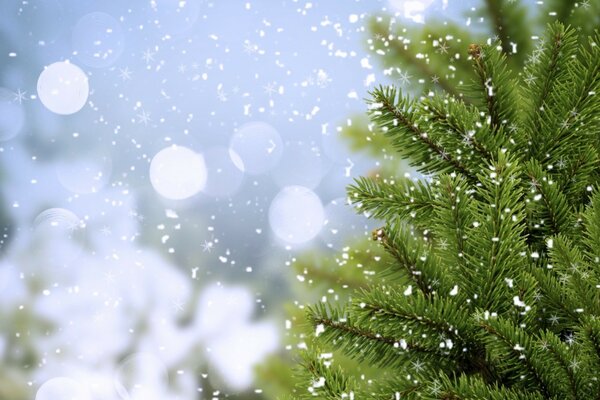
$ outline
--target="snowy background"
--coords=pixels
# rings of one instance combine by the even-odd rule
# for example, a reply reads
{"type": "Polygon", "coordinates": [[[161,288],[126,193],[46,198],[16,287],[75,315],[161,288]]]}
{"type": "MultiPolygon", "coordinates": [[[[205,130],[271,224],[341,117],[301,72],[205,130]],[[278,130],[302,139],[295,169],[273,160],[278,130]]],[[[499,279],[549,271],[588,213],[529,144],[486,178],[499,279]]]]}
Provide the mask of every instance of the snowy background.
{"type": "Polygon", "coordinates": [[[2,194],[0,280],[0,399],[77,400],[142,399],[199,399],[225,393],[261,393],[253,383],[253,365],[278,348],[283,322],[281,304],[288,300],[289,260],[311,247],[340,249],[347,237],[371,232],[367,222],[345,205],[345,185],[376,166],[376,161],[350,152],[338,137],[352,115],[365,112],[364,99],[374,84],[405,81],[411,77],[386,76],[368,51],[366,21],[373,14],[390,11],[410,24],[427,22],[423,11],[436,13],[459,12],[445,1],[270,1],[149,0],[145,1],[37,0],[1,0],[0,5],[0,184],[2,194]]]}

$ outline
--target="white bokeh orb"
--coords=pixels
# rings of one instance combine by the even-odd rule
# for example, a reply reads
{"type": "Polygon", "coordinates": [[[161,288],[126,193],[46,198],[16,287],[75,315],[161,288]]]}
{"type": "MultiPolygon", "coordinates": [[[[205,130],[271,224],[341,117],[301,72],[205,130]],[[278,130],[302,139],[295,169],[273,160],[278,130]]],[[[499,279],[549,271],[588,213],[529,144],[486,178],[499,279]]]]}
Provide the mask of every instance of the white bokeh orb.
{"type": "Polygon", "coordinates": [[[271,125],[263,122],[251,122],[240,127],[230,140],[230,148],[238,155],[242,162],[244,167],[244,172],[251,174],[261,174],[270,170],[279,162],[283,152],[283,143],[279,134],[271,125]]]}
{"type": "Polygon", "coordinates": [[[0,141],[4,141],[9,140],[16,136],[21,130],[25,122],[25,113],[23,107],[19,102],[15,100],[15,94],[4,88],[0,88],[0,141]]]}
{"type": "Polygon", "coordinates": [[[53,378],[45,382],[38,390],[36,394],[35,400],[92,400],[88,388],[84,385],[70,378],[64,377],[56,377],[58,378],[53,378]]]}
{"type": "Polygon", "coordinates": [[[271,228],[277,237],[285,242],[293,244],[299,244],[304,243],[312,239],[321,231],[325,218],[324,210],[320,198],[311,190],[302,186],[289,186],[282,189],[276,196],[271,203],[269,211],[269,223],[271,228]]]}
{"type": "Polygon", "coordinates": [[[198,193],[205,187],[207,180],[207,171],[205,162],[203,156],[186,147],[173,145],[158,152],[151,161],[149,174],[151,183],[154,189],[161,195],[166,198],[174,200],[180,200],[188,198],[198,193]]]}
{"type": "Polygon", "coordinates": [[[89,88],[88,77],[79,67],[67,61],[54,63],[46,67],[39,76],[37,84],[37,90],[38,96],[43,105],[51,111],[57,114],[66,115],[75,113],[82,109],[86,103],[89,93],[89,88]]]}
{"type": "Polygon", "coordinates": [[[63,208],[51,208],[45,210],[38,214],[33,223],[32,250],[40,260],[44,260],[44,270],[37,272],[51,274],[57,274],[58,271],[68,266],[82,254],[86,239],[85,232],[85,222],[71,211],[63,208]]]}
{"type": "Polygon", "coordinates": [[[82,63],[90,67],[101,68],[112,65],[119,57],[123,51],[124,47],[124,35],[119,22],[110,15],[102,12],[94,12],[81,17],[73,29],[72,36],[72,46],[78,60],[82,63]]]}
{"type": "Polygon", "coordinates": [[[203,155],[207,171],[207,181],[205,186],[203,192],[209,195],[219,197],[233,196],[239,189],[243,180],[243,165],[239,157],[234,151],[224,147],[214,147],[205,151],[203,155]]]}

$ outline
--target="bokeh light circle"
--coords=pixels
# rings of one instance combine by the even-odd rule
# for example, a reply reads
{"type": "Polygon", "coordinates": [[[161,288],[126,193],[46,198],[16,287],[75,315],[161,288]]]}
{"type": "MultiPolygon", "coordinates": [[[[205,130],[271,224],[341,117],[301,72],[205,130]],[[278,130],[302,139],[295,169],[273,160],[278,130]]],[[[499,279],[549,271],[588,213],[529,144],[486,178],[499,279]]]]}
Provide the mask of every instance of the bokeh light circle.
{"type": "Polygon", "coordinates": [[[47,381],[38,389],[35,400],[91,400],[91,395],[86,387],[73,379],[64,377],[56,377],[58,378],[53,378],[47,381]]]}
{"type": "Polygon", "coordinates": [[[4,88],[0,88],[0,141],[4,141],[14,138],[21,130],[25,121],[25,113],[22,106],[15,98],[15,94],[4,88]]]}
{"type": "Polygon", "coordinates": [[[45,68],[40,75],[37,84],[37,90],[38,96],[43,105],[51,111],[57,114],[66,115],[75,113],[82,109],[86,103],[89,93],[89,88],[88,77],[79,67],[67,61],[53,63],[45,68]]]}
{"type": "Polygon", "coordinates": [[[80,256],[83,250],[85,242],[85,223],[76,214],[69,210],[62,208],[51,208],[43,211],[36,217],[33,223],[33,239],[35,244],[34,249],[38,254],[40,260],[44,260],[44,262],[50,272],[51,267],[65,267],[80,256]]]}
{"type": "Polygon", "coordinates": [[[168,385],[168,371],[166,365],[158,357],[151,353],[140,352],[131,355],[121,362],[115,374],[114,382],[116,391],[121,398],[125,400],[159,400],[162,393],[168,385]]]}
{"type": "Polygon", "coordinates": [[[81,17],[73,29],[72,36],[72,46],[78,60],[82,63],[90,67],[101,68],[112,65],[119,57],[123,51],[124,47],[124,35],[119,22],[110,15],[102,12],[94,12],[81,17]]]}
{"type": "Polygon", "coordinates": [[[308,241],[314,238],[322,229],[325,218],[323,206],[319,197],[311,190],[302,186],[289,186],[282,189],[273,200],[270,206],[269,213],[269,223],[276,236],[287,243],[300,244],[308,241]]]}
{"type": "Polygon", "coordinates": [[[230,147],[240,158],[244,167],[244,171],[250,174],[260,174],[268,171],[278,164],[283,152],[283,144],[279,133],[269,124],[262,122],[253,122],[242,125],[232,137],[230,141],[230,147]]]}
{"type": "Polygon", "coordinates": [[[198,193],[205,187],[207,180],[207,171],[205,162],[203,156],[185,147],[173,145],[162,150],[155,155],[150,164],[150,181],[155,190],[161,195],[166,198],[176,200],[180,200],[188,198],[198,193]]]}
{"type": "Polygon", "coordinates": [[[206,194],[219,197],[230,196],[234,195],[238,190],[243,180],[243,165],[239,157],[234,151],[224,147],[214,147],[204,152],[203,155],[206,166],[207,174],[207,180],[206,185],[202,191],[206,194]]]}

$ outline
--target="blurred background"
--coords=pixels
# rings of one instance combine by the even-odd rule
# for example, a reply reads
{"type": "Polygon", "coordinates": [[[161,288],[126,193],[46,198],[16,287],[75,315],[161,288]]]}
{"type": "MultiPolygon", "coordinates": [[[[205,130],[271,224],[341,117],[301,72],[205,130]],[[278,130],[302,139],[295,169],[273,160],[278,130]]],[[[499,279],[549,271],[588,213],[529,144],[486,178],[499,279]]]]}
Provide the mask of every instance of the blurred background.
{"type": "MultiPolygon", "coordinates": [[[[447,74],[419,79],[416,71],[381,63],[390,21],[406,27],[426,26],[430,18],[454,20],[458,26],[484,31],[484,19],[475,13],[479,1],[403,0],[306,1],[110,0],[1,0],[0,13],[0,400],[60,400],[269,398],[274,394],[272,365],[257,376],[256,369],[268,356],[277,365],[292,318],[284,305],[312,298],[290,288],[308,280],[306,271],[332,256],[337,266],[353,258],[347,246],[370,236],[377,223],[355,214],[345,197],[345,187],[357,176],[376,173],[413,173],[376,134],[364,117],[369,88],[390,82],[409,90],[416,85],[426,87],[454,77],[447,74]],[[370,141],[377,142],[376,151],[364,150],[370,141]]],[[[433,42],[435,56],[449,58],[447,44],[465,48],[450,36],[433,42]]]]}

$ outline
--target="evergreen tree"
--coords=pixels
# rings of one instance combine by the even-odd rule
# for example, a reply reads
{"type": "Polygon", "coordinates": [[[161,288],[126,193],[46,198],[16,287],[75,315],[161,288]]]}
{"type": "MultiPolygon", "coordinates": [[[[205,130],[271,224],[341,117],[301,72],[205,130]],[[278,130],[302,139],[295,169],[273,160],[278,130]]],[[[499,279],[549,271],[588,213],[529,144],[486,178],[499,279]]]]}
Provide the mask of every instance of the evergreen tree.
{"type": "Polygon", "coordinates": [[[600,34],[584,37],[572,28],[554,22],[528,58],[523,69],[511,67],[502,40],[468,46],[475,79],[470,86],[460,85],[456,93],[432,93],[414,100],[393,87],[380,87],[372,92],[369,115],[411,165],[432,178],[426,182],[405,179],[360,178],[348,191],[359,210],[385,221],[385,227],[375,232],[374,237],[395,261],[397,279],[381,280],[353,294],[347,307],[321,302],[309,307],[308,315],[321,349],[305,356],[306,374],[310,376],[298,396],[326,398],[523,399],[600,399],[600,198],[599,190],[600,112],[600,34]],[[363,364],[385,369],[367,379],[348,375],[333,358],[319,353],[334,348],[363,364]]]}
{"type": "MultiPolygon", "coordinates": [[[[490,37],[500,38],[505,43],[516,43],[516,51],[510,46],[503,46],[506,61],[512,69],[519,70],[526,61],[532,35],[540,35],[548,22],[557,21],[576,26],[580,34],[577,38],[582,42],[600,23],[600,1],[574,1],[550,0],[528,8],[515,1],[482,1],[478,8],[472,9],[465,14],[465,21],[472,20],[472,24],[466,28],[455,22],[430,20],[424,25],[403,25],[402,20],[388,15],[373,16],[370,21],[367,45],[374,58],[385,68],[384,73],[403,86],[404,93],[422,94],[447,92],[469,104],[476,99],[463,92],[465,82],[472,82],[477,76],[466,51],[469,43],[483,43],[490,37]]],[[[286,306],[286,349],[283,354],[272,357],[259,368],[259,384],[268,398],[285,398],[288,393],[314,398],[314,393],[325,397],[322,391],[307,392],[308,381],[320,382],[314,369],[329,363],[331,359],[326,357],[319,365],[313,356],[323,354],[334,359],[333,368],[344,372],[346,385],[354,387],[350,382],[356,378],[360,381],[397,374],[394,368],[384,368],[380,365],[371,366],[348,357],[337,349],[324,345],[314,336],[315,328],[306,321],[305,305],[325,299],[344,305],[354,292],[386,279],[396,285],[408,287],[410,275],[394,273],[399,265],[409,263],[421,269],[432,259],[420,259],[422,251],[404,247],[407,252],[399,253],[402,248],[393,245],[393,240],[407,240],[387,234],[387,241],[372,242],[368,231],[366,236],[363,240],[350,242],[342,254],[316,250],[300,256],[293,264],[294,272],[290,277],[295,301],[286,306]],[[291,374],[298,361],[297,351],[306,347],[310,349],[305,355],[305,368],[291,374]],[[296,274],[306,278],[299,282],[296,278],[296,274]]],[[[395,176],[402,176],[408,169],[408,163],[393,149],[391,136],[361,115],[352,116],[352,124],[343,128],[341,135],[353,151],[365,153],[378,160],[379,167],[368,174],[372,178],[393,181],[395,176]]],[[[421,183],[404,181],[398,183],[405,184],[425,193],[421,183]]],[[[564,158],[558,165],[564,167],[566,162],[564,158]]],[[[440,244],[443,248],[448,241],[441,240],[440,244]]],[[[541,53],[534,51],[534,58],[541,53]]],[[[385,230],[374,234],[381,235],[385,230]]]]}

